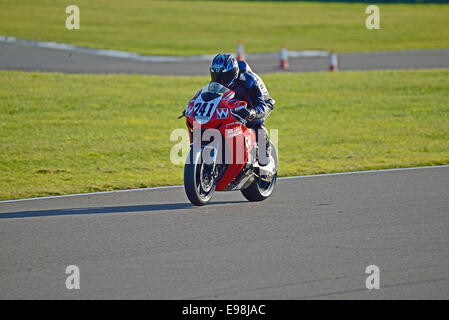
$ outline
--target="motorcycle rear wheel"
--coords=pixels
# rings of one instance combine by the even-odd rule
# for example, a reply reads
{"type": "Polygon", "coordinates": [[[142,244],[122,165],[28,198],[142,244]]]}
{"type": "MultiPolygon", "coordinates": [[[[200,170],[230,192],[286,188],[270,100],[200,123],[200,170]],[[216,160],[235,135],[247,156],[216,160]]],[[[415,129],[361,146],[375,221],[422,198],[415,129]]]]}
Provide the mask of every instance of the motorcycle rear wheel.
{"type": "Polygon", "coordinates": [[[273,193],[275,186],[277,178],[277,161],[278,163],[277,154],[274,145],[271,144],[271,156],[275,162],[276,166],[276,171],[269,182],[264,180],[260,177],[256,177],[252,183],[246,188],[241,190],[241,192],[246,199],[250,201],[262,201],[266,199],[273,193]]]}

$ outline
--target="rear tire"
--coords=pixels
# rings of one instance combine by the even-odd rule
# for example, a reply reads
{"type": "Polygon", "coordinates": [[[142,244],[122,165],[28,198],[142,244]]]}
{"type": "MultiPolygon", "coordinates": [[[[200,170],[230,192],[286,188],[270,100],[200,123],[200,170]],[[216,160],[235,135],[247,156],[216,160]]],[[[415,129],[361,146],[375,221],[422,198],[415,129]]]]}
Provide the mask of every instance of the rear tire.
{"type": "Polygon", "coordinates": [[[250,201],[262,201],[268,198],[273,192],[276,184],[277,176],[277,154],[275,148],[271,143],[271,155],[275,162],[276,167],[276,171],[272,178],[270,182],[264,181],[260,177],[256,177],[252,183],[246,188],[240,191],[246,199],[250,201]]]}
{"type": "MultiPolygon", "coordinates": [[[[204,187],[204,183],[205,182],[201,183],[201,168],[205,165],[201,160],[199,155],[199,159],[196,161],[194,160],[190,163],[186,163],[184,169],[184,186],[185,192],[188,198],[192,204],[198,206],[202,206],[208,203],[212,197],[215,190],[216,182],[214,177],[213,180],[208,186],[204,187]]],[[[192,151],[191,149],[187,159],[192,161],[192,151]]]]}

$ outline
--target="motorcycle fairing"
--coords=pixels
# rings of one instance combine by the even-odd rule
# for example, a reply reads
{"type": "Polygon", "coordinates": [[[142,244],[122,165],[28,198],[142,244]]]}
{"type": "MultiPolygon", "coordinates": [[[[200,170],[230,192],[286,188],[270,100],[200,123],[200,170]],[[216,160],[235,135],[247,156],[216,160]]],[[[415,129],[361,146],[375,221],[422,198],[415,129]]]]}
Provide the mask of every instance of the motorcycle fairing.
{"type": "Polygon", "coordinates": [[[190,142],[193,143],[193,127],[201,126],[201,130],[208,129],[218,129],[223,137],[225,142],[222,148],[232,155],[232,160],[227,165],[225,170],[216,183],[216,191],[229,190],[226,189],[231,182],[233,186],[241,187],[239,184],[249,180],[250,174],[240,174],[248,161],[249,155],[254,147],[255,139],[255,133],[240,122],[236,121],[231,114],[231,110],[246,106],[246,102],[234,99],[234,92],[215,82],[210,82],[193,97],[189,102],[185,110],[186,120],[189,130],[190,142]]]}

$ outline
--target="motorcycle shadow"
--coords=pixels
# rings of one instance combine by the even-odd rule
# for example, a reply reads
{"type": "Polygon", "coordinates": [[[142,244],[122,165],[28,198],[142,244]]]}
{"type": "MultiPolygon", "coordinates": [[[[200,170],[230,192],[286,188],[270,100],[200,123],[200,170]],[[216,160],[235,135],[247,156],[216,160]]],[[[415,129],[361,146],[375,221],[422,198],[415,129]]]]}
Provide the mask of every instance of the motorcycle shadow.
{"type": "MultiPolygon", "coordinates": [[[[139,205],[123,206],[101,207],[74,208],[64,209],[38,210],[24,211],[4,213],[0,213],[0,219],[23,218],[29,218],[42,217],[55,216],[78,215],[103,214],[114,213],[150,212],[165,211],[169,212],[173,211],[199,208],[187,202],[185,203],[165,203],[159,204],[139,205]]],[[[243,200],[239,201],[224,201],[210,202],[205,208],[217,205],[224,205],[229,204],[229,205],[241,203],[248,203],[248,201],[243,200]]]]}

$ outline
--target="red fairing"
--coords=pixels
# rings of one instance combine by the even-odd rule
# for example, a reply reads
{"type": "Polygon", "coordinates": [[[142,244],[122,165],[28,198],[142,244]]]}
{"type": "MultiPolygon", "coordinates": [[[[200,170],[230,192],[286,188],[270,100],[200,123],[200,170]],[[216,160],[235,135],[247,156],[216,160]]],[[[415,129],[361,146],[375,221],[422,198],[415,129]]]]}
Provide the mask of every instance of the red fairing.
{"type": "Polygon", "coordinates": [[[195,95],[189,102],[185,111],[186,119],[186,123],[189,130],[190,142],[193,143],[193,127],[199,125],[204,129],[218,129],[223,137],[225,137],[225,152],[232,150],[231,155],[227,155],[232,159],[221,178],[217,181],[216,190],[220,191],[226,188],[235,178],[240,172],[248,160],[248,157],[254,145],[255,137],[254,131],[249,129],[243,124],[234,118],[231,113],[231,110],[244,107],[248,104],[244,101],[233,99],[235,94],[232,90],[230,90],[218,98],[208,102],[204,102],[201,97],[201,89],[195,95]]]}
{"type": "Polygon", "coordinates": [[[200,89],[189,102],[187,105],[185,110],[186,114],[186,126],[187,124],[190,139],[190,143],[193,143],[193,138],[192,133],[193,129],[192,122],[193,118],[189,117],[188,114],[189,113],[193,111],[194,107],[194,103],[197,98],[201,93],[202,89],[200,89]]]}

